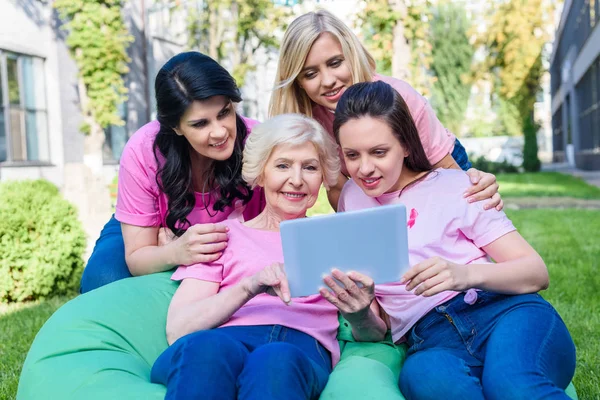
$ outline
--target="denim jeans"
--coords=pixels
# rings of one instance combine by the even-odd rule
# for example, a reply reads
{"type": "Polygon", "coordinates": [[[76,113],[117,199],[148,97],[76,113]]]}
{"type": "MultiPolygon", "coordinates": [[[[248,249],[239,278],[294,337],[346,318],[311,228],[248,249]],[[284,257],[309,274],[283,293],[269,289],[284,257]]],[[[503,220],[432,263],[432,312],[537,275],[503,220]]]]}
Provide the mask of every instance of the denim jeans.
{"type": "Polygon", "coordinates": [[[233,326],[195,332],[179,339],[159,356],[152,369],[151,376],[152,383],[161,383],[167,387],[166,399],[255,399],[259,400],[277,399],[318,399],[327,382],[331,369],[331,360],[329,352],[312,337],[305,333],[278,325],[267,325],[263,326],[233,326]]]}
{"type": "Polygon", "coordinates": [[[100,236],[96,242],[92,254],[89,259],[83,273],[80,286],[80,292],[84,293],[118,280],[130,277],[132,276],[127,266],[125,259],[125,249],[120,222],[115,219],[113,215],[102,230],[100,236]]]}
{"type": "Polygon", "coordinates": [[[554,308],[537,294],[515,295],[503,295],[481,291],[472,305],[465,303],[463,293],[437,307],[420,319],[407,335],[409,349],[407,358],[400,375],[400,389],[407,399],[509,399],[513,400],[558,399],[570,399],[563,390],[569,385],[575,370],[575,347],[566,326],[554,308]]]}
{"type": "Polygon", "coordinates": [[[451,155],[462,170],[466,171],[472,167],[472,165],[469,159],[465,149],[461,143],[458,139],[456,139],[454,148],[451,155]]]}

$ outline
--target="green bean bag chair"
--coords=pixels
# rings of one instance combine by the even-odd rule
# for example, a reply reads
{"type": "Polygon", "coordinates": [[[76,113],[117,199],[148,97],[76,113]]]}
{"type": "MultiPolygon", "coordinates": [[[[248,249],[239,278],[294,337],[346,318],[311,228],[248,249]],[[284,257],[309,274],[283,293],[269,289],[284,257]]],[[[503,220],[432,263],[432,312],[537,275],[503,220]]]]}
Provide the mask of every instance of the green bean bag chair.
{"type": "MultiPolygon", "coordinates": [[[[77,297],[60,308],[44,325],[34,340],[23,367],[16,399],[87,399],[163,399],[166,392],[165,387],[150,383],[150,371],[154,362],[167,346],[165,331],[167,308],[178,284],[170,280],[170,272],[119,281],[77,297]]],[[[342,359],[335,369],[321,398],[327,400],[404,399],[397,387],[398,374],[406,352],[404,346],[395,346],[389,339],[379,343],[357,343],[353,341],[349,326],[342,318],[339,333],[342,359]]],[[[569,394],[576,400],[575,390],[570,385],[569,394]]]]}

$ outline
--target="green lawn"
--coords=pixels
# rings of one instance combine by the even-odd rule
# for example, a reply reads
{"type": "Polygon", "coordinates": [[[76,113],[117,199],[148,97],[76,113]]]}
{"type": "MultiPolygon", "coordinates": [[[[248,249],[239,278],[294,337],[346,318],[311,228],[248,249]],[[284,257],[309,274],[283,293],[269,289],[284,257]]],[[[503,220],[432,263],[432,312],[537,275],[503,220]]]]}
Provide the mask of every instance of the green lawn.
{"type": "Polygon", "coordinates": [[[600,188],[589,185],[586,182],[579,178],[555,172],[542,172],[538,173],[506,174],[498,174],[497,177],[500,187],[500,192],[503,197],[537,197],[541,196],[552,197],[570,197],[584,199],[600,199],[600,188]]]}
{"type": "Polygon", "coordinates": [[[37,332],[54,311],[71,298],[69,297],[59,297],[48,300],[24,305],[0,306],[0,399],[14,399],[16,395],[19,376],[28,350],[37,332]]]}
{"type": "Polygon", "coordinates": [[[521,233],[544,258],[550,273],[550,288],[541,294],[553,304],[565,321],[576,344],[578,362],[574,381],[580,399],[597,399],[600,392],[600,265],[600,210],[574,210],[528,209],[526,210],[508,210],[507,213],[521,233]]]}

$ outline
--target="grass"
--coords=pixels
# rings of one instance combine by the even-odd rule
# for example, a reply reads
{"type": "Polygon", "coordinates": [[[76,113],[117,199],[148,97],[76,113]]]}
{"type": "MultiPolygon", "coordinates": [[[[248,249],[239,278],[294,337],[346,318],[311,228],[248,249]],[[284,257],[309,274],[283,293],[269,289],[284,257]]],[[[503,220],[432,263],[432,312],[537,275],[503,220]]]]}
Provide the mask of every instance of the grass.
{"type": "Polygon", "coordinates": [[[508,210],[507,213],[521,233],[544,258],[550,273],[550,288],[541,294],[552,303],[567,324],[577,348],[577,366],[574,382],[580,399],[597,399],[600,392],[600,273],[599,263],[600,255],[600,211],[592,210],[575,210],[530,209],[526,210],[508,210]]]}
{"type": "Polygon", "coordinates": [[[0,305],[0,399],[15,399],[20,372],[30,346],[40,328],[53,312],[71,298],[69,297],[58,297],[43,301],[25,304],[0,305]]]}
{"type": "Polygon", "coordinates": [[[500,187],[500,192],[503,197],[538,197],[542,196],[547,197],[570,197],[584,199],[600,199],[600,188],[588,184],[580,178],[556,172],[540,172],[538,173],[506,174],[498,174],[497,177],[500,187]]]}

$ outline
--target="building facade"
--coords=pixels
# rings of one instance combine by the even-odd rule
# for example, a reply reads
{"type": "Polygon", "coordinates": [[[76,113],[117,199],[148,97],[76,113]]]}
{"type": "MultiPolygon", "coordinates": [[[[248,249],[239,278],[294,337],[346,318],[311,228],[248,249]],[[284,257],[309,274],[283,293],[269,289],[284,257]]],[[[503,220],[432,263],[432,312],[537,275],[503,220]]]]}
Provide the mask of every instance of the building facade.
{"type": "Polygon", "coordinates": [[[551,77],[553,148],[553,162],[567,162],[578,168],[586,170],[600,170],[600,0],[566,0],[564,6],[556,34],[550,68],[551,77]]]}

